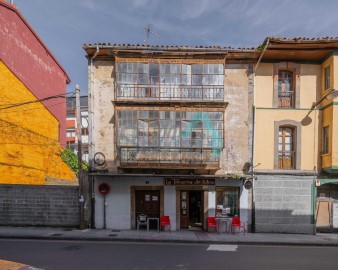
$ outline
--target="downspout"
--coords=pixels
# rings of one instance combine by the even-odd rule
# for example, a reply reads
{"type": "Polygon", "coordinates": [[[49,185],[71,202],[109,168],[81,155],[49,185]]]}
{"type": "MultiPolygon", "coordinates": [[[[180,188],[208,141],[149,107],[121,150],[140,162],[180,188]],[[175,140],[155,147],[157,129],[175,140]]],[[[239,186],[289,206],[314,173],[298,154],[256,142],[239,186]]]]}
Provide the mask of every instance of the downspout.
{"type": "MultiPolygon", "coordinates": [[[[88,116],[90,130],[88,135],[89,143],[89,166],[90,170],[92,169],[94,164],[93,159],[94,156],[93,151],[93,137],[94,123],[93,119],[94,111],[94,101],[93,103],[94,96],[93,94],[94,90],[94,86],[93,65],[93,61],[98,54],[99,52],[99,48],[97,45],[96,50],[94,54],[90,59],[90,85],[88,93],[88,105],[89,109],[88,116]]],[[[92,190],[91,199],[91,210],[92,208],[91,215],[91,227],[95,229],[95,180],[93,176],[91,176],[91,183],[92,187],[91,192],[92,190]]]]}
{"type": "Polygon", "coordinates": [[[255,177],[254,170],[256,166],[254,163],[255,159],[254,160],[255,147],[256,127],[255,129],[256,119],[256,113],[255,98],[255,94],[256,90],[255,88],[256,72],[265,52],[267,49],[269,45],[269,38],[268,38],[265,45],[255,66],[253,72],[254,79],[253,82],[253,100],[252,102],[253,106],[252,111],[253,109],[252,128],[252,147],[251,164],[252,184],[252,213],[252,217],[251,228],[252,232],[255,232],[255,206],[254,193],[254,189],[255,177]]]}

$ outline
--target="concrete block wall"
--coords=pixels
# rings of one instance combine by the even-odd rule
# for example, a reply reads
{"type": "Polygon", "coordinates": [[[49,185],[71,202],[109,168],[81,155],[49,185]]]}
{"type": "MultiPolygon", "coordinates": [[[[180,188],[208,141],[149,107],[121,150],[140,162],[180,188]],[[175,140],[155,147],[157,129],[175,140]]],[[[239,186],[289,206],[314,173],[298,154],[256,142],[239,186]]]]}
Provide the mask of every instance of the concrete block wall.
{"type": "Polygon", "coordinates": [[[14,185],[0,185],[0,225],[21,226],[47,226],[70,227],[75,227],[79,226],[79,199],[78,201],[79,191],[77,186],[48,186],[14,185]]]}
{"type": "Polygon", "coordinates": [[[259,175],[255,181],[254,186],[255,214],[255,224],[256,232],[277,233],[293,233],[314,234],[315,230],[315,226],[312,223],[312,187],[315,177],[311,176],[279,175],[259,175]]]}

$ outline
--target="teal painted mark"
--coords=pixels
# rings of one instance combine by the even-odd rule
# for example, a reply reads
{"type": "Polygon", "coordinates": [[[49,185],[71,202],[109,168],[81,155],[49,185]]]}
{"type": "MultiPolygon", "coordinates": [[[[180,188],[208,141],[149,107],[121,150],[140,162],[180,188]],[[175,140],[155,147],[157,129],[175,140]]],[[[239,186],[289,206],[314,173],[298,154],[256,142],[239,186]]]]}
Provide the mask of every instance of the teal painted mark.
{"type": "Polygon", "coordinates": [[[202,147],[203,147],[203,141],[209,139],[210,141],[207,146],[212,148],[212,159],[214,160],[220,156],[222,147],[222,134],[218,131],[213,123],[210,118],[207,112],[193,112],[191,119],[186,119],[188,121],[182,120],[182,125],[184,122],[184,128],[182,128],[181,135],[183,141],[185,137],[188,141],[192,141],[192,132],[199,130],[203,128],[203,133],[207,132],[206,136],[203,134],[201,134],[201,137],[195,139],[199,139],[202,147]],[[202,126],[198,125],[202,124],[202,126]]]}

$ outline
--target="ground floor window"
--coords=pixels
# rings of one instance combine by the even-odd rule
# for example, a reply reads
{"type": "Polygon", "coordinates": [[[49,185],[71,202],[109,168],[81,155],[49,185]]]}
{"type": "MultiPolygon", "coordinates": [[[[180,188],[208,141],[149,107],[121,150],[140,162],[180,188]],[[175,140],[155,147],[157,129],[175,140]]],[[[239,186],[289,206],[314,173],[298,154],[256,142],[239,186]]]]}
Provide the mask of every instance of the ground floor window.
{"type": "Polygon", "coordinates": [[[216,216],[239,216],[239,188],[235,187],[216,187],[216,216]]]}

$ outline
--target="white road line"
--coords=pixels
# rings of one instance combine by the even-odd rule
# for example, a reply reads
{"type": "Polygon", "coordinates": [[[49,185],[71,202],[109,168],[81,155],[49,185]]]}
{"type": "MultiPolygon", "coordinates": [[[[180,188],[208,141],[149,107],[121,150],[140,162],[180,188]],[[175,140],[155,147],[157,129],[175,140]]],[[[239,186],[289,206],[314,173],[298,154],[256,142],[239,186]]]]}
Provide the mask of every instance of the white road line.
{"type": "Polygon", "coordinates": [[[208,251],[219,251],[232,252],[237,251],[238,245],[210,245],[207,250],[208,251]]]}

